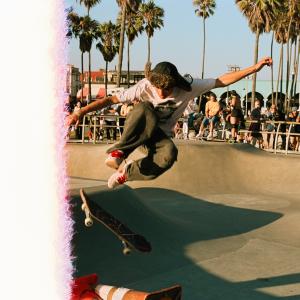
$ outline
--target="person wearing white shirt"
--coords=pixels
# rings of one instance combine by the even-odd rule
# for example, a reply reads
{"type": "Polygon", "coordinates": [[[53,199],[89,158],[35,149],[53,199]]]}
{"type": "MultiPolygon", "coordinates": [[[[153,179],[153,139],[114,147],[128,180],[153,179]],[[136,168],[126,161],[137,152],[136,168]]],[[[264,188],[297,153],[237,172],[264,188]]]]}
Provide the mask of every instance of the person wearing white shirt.
{"type": "Polygon", "coordinates": [[[224,87],[238,81],[243,78],[261,70],[264,66],[272,64],[272,58],[266,57],[253,66],[234,72],[225,74],[215,79],[195,79],[188,81],[180,75],[175,65],[169,62],[164,62],[158,63],[151,71],[150,69],[145,72],[146,77],[133,86],[126,90],[119,92],[112,96],[99,99],[84,107],[78,112],[74,113],[68,117],[68,124],[72,124],[85,114],[92,111],[98,110],[113,104],[138,101],[126,120],[124,130],[120,140],[107,151],[108,157],[105,162],[110,167],[117,169],[108,180],[108,187],[113,188],[128,181],[139,180],[150,180],[155,178],[169,169],[177,159],[177,148],[171,139],[174,133],[173,129],[187,106],[190,100],[214,88],[224,87]],[[143,146],[147,148],[148,155],[136,161],[127,161],[123,167],[119,168],[122,162],[139,146],[143,146]]]}

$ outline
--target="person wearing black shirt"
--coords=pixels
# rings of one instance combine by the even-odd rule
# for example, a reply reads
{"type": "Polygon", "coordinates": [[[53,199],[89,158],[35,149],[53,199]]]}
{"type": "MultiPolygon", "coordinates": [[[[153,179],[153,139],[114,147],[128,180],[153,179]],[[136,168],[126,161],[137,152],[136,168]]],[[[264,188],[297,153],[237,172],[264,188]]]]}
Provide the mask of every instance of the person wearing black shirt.
{"type": "Polygon", "coordinates": [[[261,132],[260,133],[261,125],[260,121],[261,119],[261,112],[260,101],[258,100],[256,100],[254,104],[254,108],[255,107],[251,112],[250,119],[255,122],[253,122],[251,123],[249,128],[251,140],[251,143],[254,147],[257,141],[259,142],[259,148],[263,147],[262,146],[262,142],[263,140],[261,132]]]}

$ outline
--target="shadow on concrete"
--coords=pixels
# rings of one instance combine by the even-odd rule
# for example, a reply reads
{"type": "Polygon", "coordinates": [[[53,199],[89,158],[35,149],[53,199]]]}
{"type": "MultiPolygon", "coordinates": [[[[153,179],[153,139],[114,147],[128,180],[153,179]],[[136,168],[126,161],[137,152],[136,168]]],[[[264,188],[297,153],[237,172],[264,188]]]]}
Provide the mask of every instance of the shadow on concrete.
{"type": "MultiPolygon", "coordinates": [[[[243,234],[267,225],[279,219],[283,215],[279,213],[227,206],[210,202],[171,190],[159,188],[143,188],[133,189],[126,186],[110,192],[102,187],[95,187],[85,189],[88,196],[99,204],[135,231],[143,235],[152,243],[153,251],[149,254],[133,253],[129,256],[123,256],[120,241],[99,223],[90,228],[84,227],[84,215],[80,209],[81,203],[78,193],[74,192],[72,197],[74,221],[74,249],[76,276],[80,276],[92,273],[98,273],[101,283],[149,291],[155,290],[178,283],[183,286],[183,299],[195,300],[200,299],[273,299],[278,298],[256,289],[266,288],[270,286],[291,284],[300,281],[300,275],[296,274],[271,278],[258,278],[252,281],[232,282],[213,274],[201,267],[201,262],[237,250],[248,242],[243,238],[243,234]],[[223,243],[226,237],[238,237],[234,243],[223,243]],[[210,247],[205,246],[203,241],[211,241],[210,247]],[[222,243],[217,243],[222,238],[222,243]]],[[[291,296],[287,299],[297,299],[291,296]]]]}

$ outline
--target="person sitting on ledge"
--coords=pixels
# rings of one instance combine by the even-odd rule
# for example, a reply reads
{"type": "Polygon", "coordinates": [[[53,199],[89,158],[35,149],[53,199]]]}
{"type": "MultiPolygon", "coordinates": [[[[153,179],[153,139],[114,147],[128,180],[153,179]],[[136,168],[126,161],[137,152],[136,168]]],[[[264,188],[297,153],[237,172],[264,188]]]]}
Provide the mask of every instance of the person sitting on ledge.
{"type": "Polygon", "coordinates": [[[196,138],[202,139],[205,127],[209,125],[209,133],[207,137],[207,140],[213,140],[213,130],[215,126],[219,121],[220,120],[219,113],[221,108],[217,99],[216,95],[212,92],[210,92],[208,97],[209,99],[205,106],[205,116],[202,122],[200,127],[199,132],[196,136],[196,138]]]}

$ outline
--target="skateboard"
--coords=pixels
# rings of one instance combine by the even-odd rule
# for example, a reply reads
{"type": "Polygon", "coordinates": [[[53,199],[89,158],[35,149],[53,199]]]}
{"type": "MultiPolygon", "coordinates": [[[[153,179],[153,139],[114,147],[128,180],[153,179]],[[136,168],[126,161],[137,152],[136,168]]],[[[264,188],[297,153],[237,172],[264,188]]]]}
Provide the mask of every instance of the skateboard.
{"type": "Polygon", "coordinates": [[[124,255],[130,254],[131,250],[136,250],[142,252],[151,252],[151,244],[142,236],[136,233],[135,233],[124,224],[102,208],[101,206],[88,198],[83,189],[80,189],[80,194],[82,202],[81,208],[85,215],[85,226],[90,227],[93,225],[93,220],[97,221],[103,225],[113,233],[122,242],[123,250],[124,255]]]}

